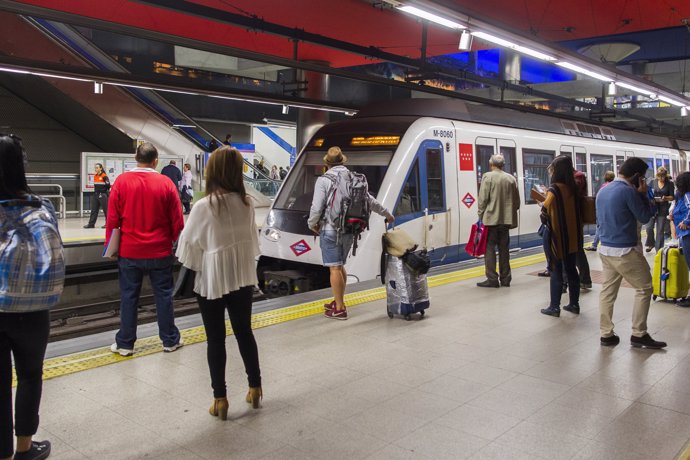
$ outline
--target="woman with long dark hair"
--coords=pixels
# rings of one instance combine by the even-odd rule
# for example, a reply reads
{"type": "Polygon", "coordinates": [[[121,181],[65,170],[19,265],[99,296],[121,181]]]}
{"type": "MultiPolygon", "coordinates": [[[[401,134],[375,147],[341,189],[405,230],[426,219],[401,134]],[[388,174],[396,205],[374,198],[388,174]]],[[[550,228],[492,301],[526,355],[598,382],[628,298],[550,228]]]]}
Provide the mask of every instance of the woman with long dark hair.
{"type": "Polygon", "coordinates": [[[197,295],[208,343],[207,354],[214,400],[209,410],[211,415],[227,420],[228,404],[225,376],[226,355],[225,342],[226,331],[225,314],[227,310],[248,378],[249,389],[245,400],[255,408],[259,408],[262,396],[261,379],[257,346],[251,327],[253,285],[258,283],[255,267],[255,257],[259,255],[258,234],[255,222],[254,209],[244,187],[242,156],[237,150],[228,146],[223,146],[211,154],[206,170],[206,196],[197,202],[192,211],[179,240],[177,255],[183,265],[196,272],[194,291],[197,295]]]}
{"type": "Polygon", "coordinates": [[[64,264],[62,243],[57,230],[57,221],[53,207],[48,201],[32,195],[26,181],[25,168],[26,156],[20,140],[17,136],[0,134],[0,251],[3,255],[0,265],[0,288],[3,292],[0,302],[0,459],[31,460],[47,458],[52,447],[48,441],[35,442],[31,439],[38,429],[42,384],[43,363],[49,334],[49,308],[59,300],[64,278],[64,264]],[[17,383],[14,420],[12,408],[12,357],[17,376],[17,383]],[[43,251],[30,254],[22,252],[38,248],[43,251]],[[16,438],[16,453],[13,438],[13,427],[16,438]]]}
{"type": "Polygon", "coordinates": [[[576,265],[577,254],[583,243],[583,235],[580,211],[580,200],[573,174],[573,167],[571,158],[566,155],[561,155],[552,162],[548,169],[551,179],[551,185],[548,190],[542,211],[542,221],[548,229],[544,241],[545,249],[551,274],[550,281],[550,305],[540,311],[544,314],[556,317],[560,316],[560,304],[564,274],[564,270],[568,281],[569,303],[563,309],[578,315],[580,311],[579,300],[580,283],[576,265]]]}

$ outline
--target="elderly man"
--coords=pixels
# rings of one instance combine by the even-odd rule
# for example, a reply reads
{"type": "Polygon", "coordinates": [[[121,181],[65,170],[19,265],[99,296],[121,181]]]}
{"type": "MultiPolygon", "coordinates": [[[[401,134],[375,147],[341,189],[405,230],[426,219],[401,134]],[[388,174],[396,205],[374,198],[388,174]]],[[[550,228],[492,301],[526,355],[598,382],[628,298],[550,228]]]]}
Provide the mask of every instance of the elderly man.
{"type": "Polygon", "coordinates": [[[485,264],[486,280],[476,284],[480,287],[496,288],[500,286],[509,287],[512,278],[509,260],[509,230],[518,226],[517,212],[520,205],[520,199],[516,179],[510,174],[503,171],[505,161],[503,155],[493,155],[490,159],[491,171],[483,175],[479,191],[478,210],[478,219],[483,222],[487,229],[487,245],[485,257],[485,264]],[[499,282],[499,275],[496,271],[496,246],[498,246],[500,275],[500,285],[499,282]]]}

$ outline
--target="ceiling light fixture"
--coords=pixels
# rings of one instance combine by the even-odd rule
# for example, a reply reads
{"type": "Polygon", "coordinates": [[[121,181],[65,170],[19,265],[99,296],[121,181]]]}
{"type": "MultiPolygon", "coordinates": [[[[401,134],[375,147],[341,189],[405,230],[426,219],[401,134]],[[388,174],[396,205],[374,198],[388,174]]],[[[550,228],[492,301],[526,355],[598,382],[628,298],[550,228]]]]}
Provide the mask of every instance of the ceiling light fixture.
{"type": "Polygon", "coordinates": [[[564,61],[560,61],[555,63],[560,66],[568,69],[591,77],[605,82],[609,82],[612,80],[611,77],[605,76],[601,74],[597,73],[576,65],[564,61]]]}
{"type": "Polygon", "coordinates": [[[101,82],[96,81],[95,83],[94,81],[94,93],[97,94],[103,94],[103,83],[101,82]]]}
{"type": "Polygon", "coordinates": [[[547,54],[532,49],[489,34],[484,32],[472,32],[472,35],[481,39],[518,52],[546,61],[555,61],[556,58],[547,54]]]}
{"type": "Polygon", "coordinates": [[[683,107],[688,106],[688,101],[679,101],[678,99],[674,99],[666,96],[660,95],[659,94],[658,99],[669,104],[676,106],[683,107]]]}
{"type": "Polygon", "coordinates": [[[472,35],[468,29],[464,29],[461,34],[460,37],[458,48],[461,51],[471,51],[472,45],[472,35]]]}
{"type": "Polygon", "coordinates": [[[641,94],[649,97],[654,98],[656,97],[656,93],[624,82],[616,82],[616,85],[620,87],[628,89],[638,94],[641,94]]]}
{"type": "Polygon", "coordinates": [[[283,115],[287,115],[289,112],[289,105],[285,105],[285,103],[282,107],[282,113],[283,115]]]}
{"type": "Polygon", "coordinates": [[[684,106],[684,107],[681,108],[681,113],[680,111],[681,117],[687,117],[688,115],[688,108],[684,106]]]}
{"type": "Polygon", "coordinates": [[[443,26],[453,29],[464,29],[464,26],[456,22],[450,20],[429,12],[422,10],[413,6],[402,6],[397,9],[413,15],[430,21],[443,26]]]}

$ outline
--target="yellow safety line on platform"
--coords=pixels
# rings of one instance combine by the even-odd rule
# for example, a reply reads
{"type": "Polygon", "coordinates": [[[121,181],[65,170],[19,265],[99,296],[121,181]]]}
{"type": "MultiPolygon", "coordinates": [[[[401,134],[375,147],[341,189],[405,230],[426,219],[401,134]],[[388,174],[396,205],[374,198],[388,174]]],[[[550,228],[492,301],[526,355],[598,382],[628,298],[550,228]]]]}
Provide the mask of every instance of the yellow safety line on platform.
{"type": "MultiPolygon", "coordinates": [[[[109,347],[96,349],[46,360],[44,364],[44,379],[50,379],[148,355],[162,351],[162,346],[159,338],[154,336],[137,340],[135,355],[131,357],[123,357],[110,351],[109,347]]],[[[263,312],[252,315],[252,328],[256,329],[314,315],[323,314],[324,304],[333,301],[331,297],[310,302],[263,312]]],[[[476,267],[428,277],[429,286],[434,287],[482,276],[484,272],[484,266],[476,267]]],[[[349,308],[366,303],[387,298],[385,290],[383,286],[349,294],[344,297],[349,308]]],[[[207,339],[202,325],[180,331],[185,345],[190,345],[203,342],[207,339]]],[[[522,257],[511,261],[511,268],[518,268],[539,263],[545,261],[544,253],[522,257]]],[[[228,336],[232,334],[230,322],[226,320],[226,328],[228,336]]],[[[13,386],[16,386],[16,376],[13,372],[13,386]]]]}
{"type": "Polygon", "coordinates": [[[685,448],[682,453],[678,458],[678,460],[690,460],[690,444],[688,444],[685,448]]]}
{"type": "Polygon", "coordinates": [[[93,237],[81,236],[83,237],[78,237],[62,238],[63,243],[70,243],[89,242],[98,241],[102,242],[106,241],[104,236],[93,237]]]}

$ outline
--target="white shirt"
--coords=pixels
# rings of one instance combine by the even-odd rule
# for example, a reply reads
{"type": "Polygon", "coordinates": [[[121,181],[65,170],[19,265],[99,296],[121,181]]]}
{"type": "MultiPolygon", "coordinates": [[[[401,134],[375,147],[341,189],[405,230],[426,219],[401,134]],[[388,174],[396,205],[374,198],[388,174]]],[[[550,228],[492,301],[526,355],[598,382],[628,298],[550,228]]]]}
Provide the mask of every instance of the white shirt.
{"type": "Polygon", "coordinates": [[[184,172],[182,176],[182,180],[180,182],[180,189],[182,190],[184,186],[187,186],[191,188],[192,184],[192,174],[190,170],[184,172]]]}
{"type": "Polygon", "coordinates": [[[194,292],[210,300],[219,298],[244,286],[252,286],[258,283],[255,260],[259,253],[258,232],[255,221],[254,209],[252,205],[246,206],[238,193],[229,193],[220,196],[222,206],[219,215],[217,207],[219,203],[214,195],[212,205],[208,196],[198,201],[193,208],[179,239],[176,255],[184,266],[196,272],[194,292]]]}
{"type": "Polygon", "coordinates": [[[634,250],[642,254],[643,254],[641,239],[639,237],[641,230],[642,225],[638,221],[637,226],[638,240],[638,244],[634,247],[612,247],[606,246],[600,243],[598,252],[602,255],[610,257],[622,257],[634,250]]]}

